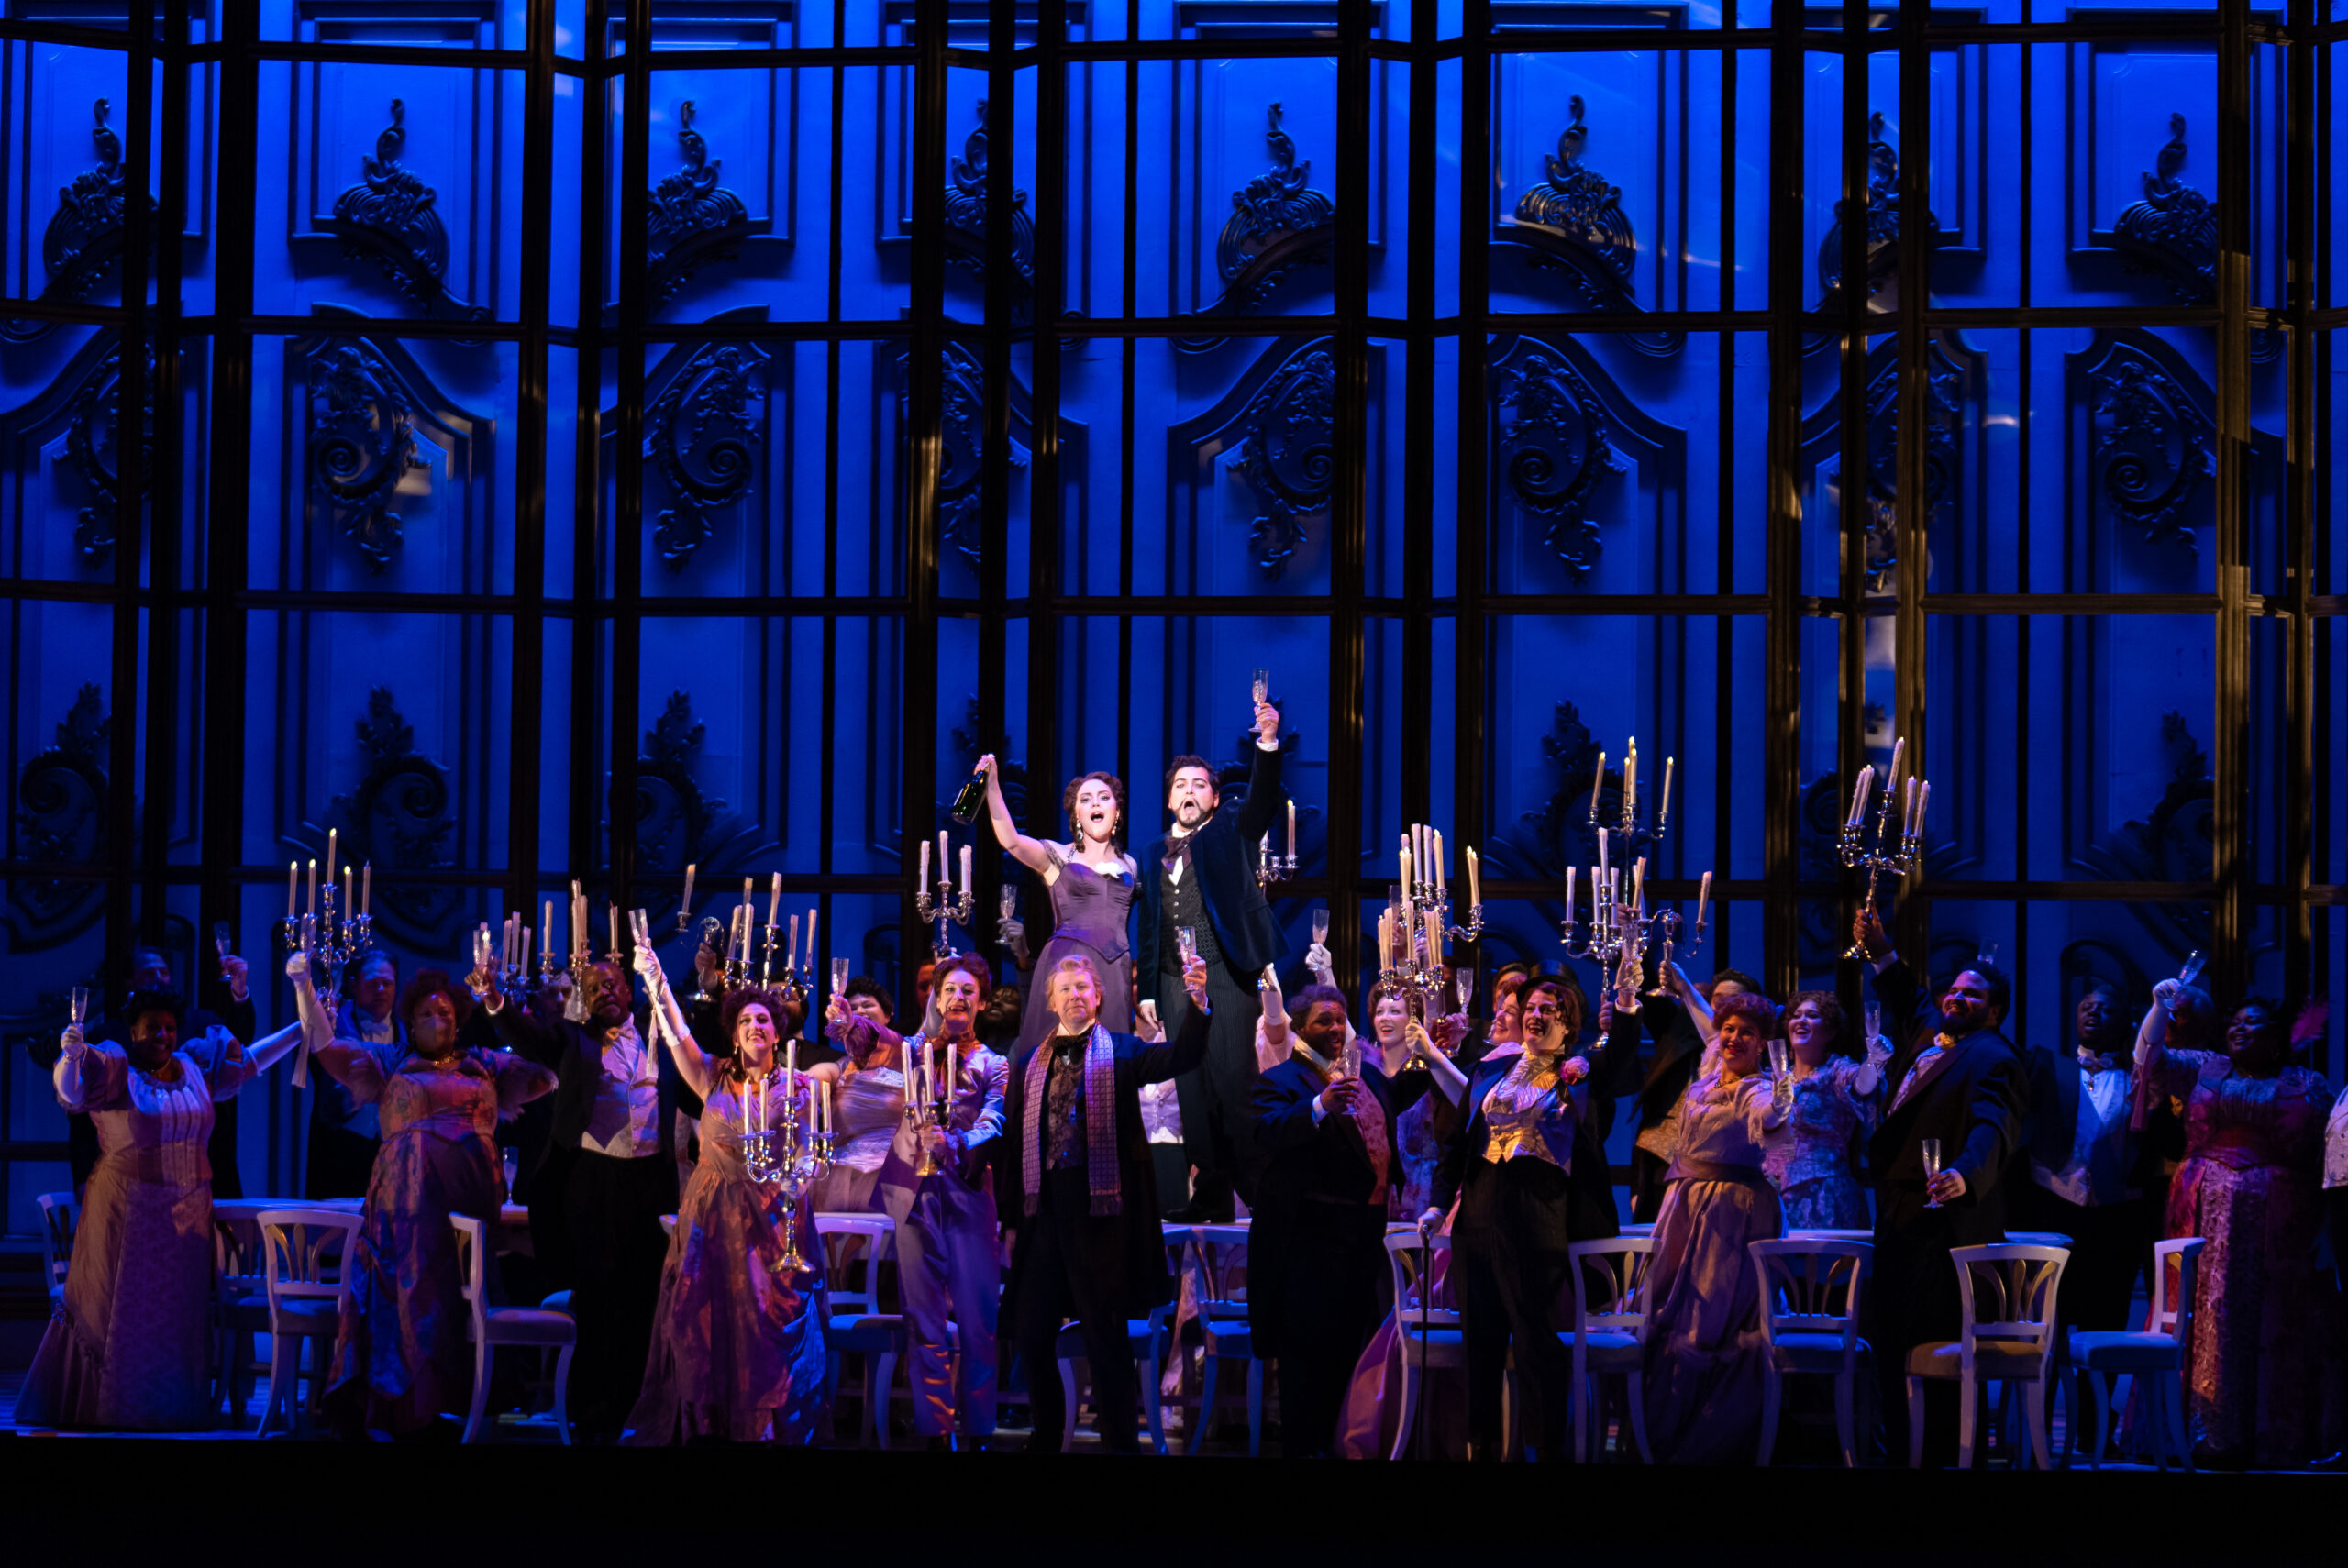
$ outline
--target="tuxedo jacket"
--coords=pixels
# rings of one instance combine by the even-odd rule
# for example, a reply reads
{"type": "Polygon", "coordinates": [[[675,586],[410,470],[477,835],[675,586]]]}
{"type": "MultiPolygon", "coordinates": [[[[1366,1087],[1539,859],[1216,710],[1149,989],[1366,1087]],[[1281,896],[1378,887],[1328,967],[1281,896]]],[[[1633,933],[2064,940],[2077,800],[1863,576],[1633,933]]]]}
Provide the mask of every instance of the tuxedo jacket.
{"type": "MultiPolygon", "coordinates": [[[[1280,752],[1250,744],[1254,754],[1250,783],[1245,800],[1234,810],[1218,810],[1191,838],[1191,865],[1184,876],[1195,875],[1217,947],[1234,975],[1248,981],[1278,959],[1281,947],[1280,933],[1255,874],[1259,841],[1272,827],[1285,800],[1280,780],[1280,752]]],[[[1169,833],[1150,845],[1137,857],[1135,968],[1144,999],[1157,998],[1162,1008],[1170,1001],[1171,990],[1160,991],[1163,954],[1175,940],[1172,933],[1161,930],[1164,866],[1172,840],[1169,833]]]]}
{"type": "MultiPolygon", "coordinates": [[[[2030,1099],[2019,1142],[2023,1155],[2053,1171],[2060,1171],[2072,1156],[2077,1124],[2078,1107],[2086,1077],[2074,1049],[2033,1047],[2025,1054],[2030,1099]]],[[[2130,1185],[2143,1190],[2148,1176],[2157,1179],[2157,1159],[2150,1153],[2150,1141],[2132,1132],[2122,1132],[2121,1165],[2130,1185]]],[[[2022,1159],[2017,1159],[2017,1180],[2032,1179],[2022,1159]]]]}
{"type": "MultiPolygon", "coordinates": [[[[1310,1064],[1293,1055],[1259,1076],[1253,1089],[1259,1200],[1254,1210],[1257,1226],[1327,1228],[1362,1226],[1372,1238],[1382,1234],[1387,1208],[1372,1202],[1376,1175],[1360,1126],[1353,1116],[1332,1111],[1315,1121],[1312,1109],[1326,1082],[1310,1064]]],[[[1361,1080],[1385,1121],[1390,1185],[1398,1187],[1404,1177],[1396,1120],[1431,1088],[1432,1071],[1409,1071],[1389,1077],[1376,1062],[1364,1059],[1361,1080]]]]}
{"type": "MultiPolygon", "coordinates": [[[[1173,1037],[1150,1043],[1126,1034],[1110,1034],[1115,1058],[1115,1122],[1121,1198],[1120,1214],[1077,1226],[1069,1266],[1091,1268],[1095,1278],[1123,1278],[1125,1288],[1124,1316],[1140,1319],[1172,1295],[1159,1220],[1154,1157],[1141,1117],[1140,1087],[1168,1079],[1203,1065],[1209,1035],[1208,1014],[1191,1007],[1173,1037]]],[[[1035,1051],[1048,1047],[1053,1035],[1017,1053],[1011,1063],[1002,1098],[1002,1133],[993,1141],[995,1199],[1000,1224],[1017,1232],[1002,1318],[1015,1322],[1011,1305],[1029,1264],[1036,1231],[1056,1216],[1024,1214],[1024,1169],[1026,1130],[1026,1077],[1035,1051]]],[[[1088,1119],[1102,1111],[1088,1102],[1084,1110],[1088,1119]]]]}
{"type": "MultiPolygon", "coordinates": [[[[553,1068],[557,1075],[552,1126],[543,1160],[558,1149],[576,1154],[592,1120],[602,1067],[603,1042],[581,1024],[559,1017],[550,1025],[539,1022],[520,1002],[507,1002],[492,1016],[499,1040],[523,1056],[553,1068]]],[[[656,1066],[658,1155],[638,1157],[659,1159],[674,1179],[673,1131],[681,1080],[667,1050],[651,1035],[648,1019],[638,1018],[638,1028],[656,1066]]]]}
{"type": "Polygon", "coordinates": [[[1933,1042],[1937,1013],[1925,1022],[1928,1007],[1905,965],[1896,962],[1877,975],[1877,992],[1888,1015],[1908,1017],[1917,1024],[1886,1069],[1893,1102],[1867,1144],[1869,1166],[1877,1182],[1877,1232],[1879,1239],[1928,1231],[1949,1246],[1991,1243],[2004,1238],[2005,1168],[2018,1146],[2021,1122],[2029,1102],[2028,1078],[2021,1055],[2002,1033],[1984,1028],[1949,1048],[1932,1071],[1904,1099],[1897,1098],[1920,1053],[1933,1042]],[[1921,1143],[1929,1137],[1939,1140],[1944,1168],[1964,1176],[1966,1190],[1956,1201],[1929,1209],[1921,1143]]]}
{"type": "MultiPolygon", "coordinates": [[[[1611,1174],[1599,1136],[1594,1134],[1589,1085],[1609,1073],[1602,1051],[1579,1053],[1592,1058],[1591,1077],[1569,1095],[1571,1127],[1556,1127],[1547,1136],[1553,1153],[1562,1159],[1570,1158],[1568,1203],[1561,1234],[1575,1241],[1616,1235],[1620,1231],[1611,1174]]],[[[1515,1046],[1501,1046],[1477,1063],[1469,1076],[1459,1128],[1448,1141],[1433,1182],[1431,1207],[1448,1212],[1475,1165],[1482,1163],[1491,1137],[1483,1109],[1486,1099],[1514,1066],[1521,1053],[1515,1046]]]]}

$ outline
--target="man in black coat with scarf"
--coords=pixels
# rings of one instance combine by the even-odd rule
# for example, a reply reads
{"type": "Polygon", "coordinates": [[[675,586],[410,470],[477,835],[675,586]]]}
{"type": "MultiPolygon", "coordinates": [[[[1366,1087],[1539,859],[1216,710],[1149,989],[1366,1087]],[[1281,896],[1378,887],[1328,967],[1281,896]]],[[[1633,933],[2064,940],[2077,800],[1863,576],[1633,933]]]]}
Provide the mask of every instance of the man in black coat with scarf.
{"type": "MultiPolygon", "coordinates": [[[[1919,1344],[1958,1339],[1963,1313],[1952,1249],[2003,1242],[2006,1195],[2001,1179],[2015,1148],[2030,1093],[2021,1055],[1999,1031],[2010,996],[2007,977],[1986,961],[1963,968],[1937,999],[1927,998],[1888,943],[1880,917],[1869,911],[1855,922],[1855,936],[1874,966],[1885,1019],[1903,1035],[1888,1071],[1893,1092],[1882,1123],[1867,1143],[1869,1166],[1877,1181],[1874,1271],[1865,1314],[1882,1389],[1885,1429],[1895,1461],[1907,1450],[1906,1379],[1909,1353],[1919,1344]],[[1942,1169],[1928,1181],[1921,1147],[1925,1140],[1938,1140],[1942,1169]]],[[[1955,1458],[1957,1390],[1948,1380],[1926,1382],[1926,1462],[1944,1465],[1955,1458]]]]}
{"type": "Polygon", "coordinates": [[[1223,812],[1213,768],[1200,756],[1177,756],[1168,773],[1168,808],[1175,818],[1166,835],[1138,855],[1138,925],[1135,970],[1145,1009],[1154,1006],[1169,1038],[1180,1031],[1187,1012],[1177,931],[1190,929],[1208,972],[1213,1012],[1203,1069],[1177,1079],[1187,1157],[1197,1171],[1190,1218],[1225,1222],[1234,1217],[1234,1188],[1253,1206],[1252,1097],[1257,978],[1279,957],[1279,932],[1254,873],[1259,841],[1272,827],[1285,800],[1279,775],[1279,709],[1266,701],[1255,707],[1255,753],[1248,791],[1235,812],[1223,812]]]}
{"type": "Polygon", "coordinates": [[[1033,1425],[1027,1452],[1054,1455],[1061,1446],[1064,1408],[1055,1346],[1064,1318],[1077,1319],[1091,1370],[1099,1433],[1112,1452],[1136,1452],[1138,1393],[1127,1327],[1173,1296],[1161,1234],[1152,1154],[1141,1116],[1139,1088],[1196,1068],[1206,1054],[1212,994],[1205,963],[1194,960],[1182,974],[1188,1006],[1172,1038],[1150,1043],[1099,1026],[1101,978],[1089,957],[1072,954],[1042,977],[1058,1028],[1010,1064],[1003,1102],[1003,1133],[996,1142],[995,1189],[998,1216],[1013,1254],[1002,1308],[1024,1367],[1033,1425]]]}

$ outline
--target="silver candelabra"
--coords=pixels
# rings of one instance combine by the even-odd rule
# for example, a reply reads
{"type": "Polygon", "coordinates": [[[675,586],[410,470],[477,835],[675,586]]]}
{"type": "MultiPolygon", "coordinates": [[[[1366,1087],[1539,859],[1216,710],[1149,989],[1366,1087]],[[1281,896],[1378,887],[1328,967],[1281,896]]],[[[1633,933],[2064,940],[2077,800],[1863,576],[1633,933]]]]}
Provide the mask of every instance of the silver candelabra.
{"type": "Polygon", "coordinates": [[[976,903],[973,889],[966,883],[958,895],[949,876],[941,876],[934,891],[917,890],[914,899],[918,918],[933,924],[932,958],[941,961],[959,954],[951,942],[950,924],[961,924],[967,928],[975,912],[976,903]]]}
{"type": "Polygon", "coordinates": [[[806,1077],[787,1071],[781,1126],[773,1126],[763,1076],[756,1079],[746,1078],[743,1087],[743,1154],[748,1179],[758,1185],[777,1187],[782,1199],[781,1223],[783,1250],[774,1265],[775,1273],[800,1273],[809,1266],[796,1246],[797,1207],[811,1187],[828,1171],[836,1152],[836,1136],[827,1125],[803,1124],[803,1114],[810,1110],[814,1098],[806,1077]]]}
{"type": "Polygon", "coordinates": [[[1658,969],[1669,967],[1677,953],[1696,951],[1702,944],[1711,873],[1704,873],[1693,925],[1686,922],[1676,906],[1650,911],[1645,900],[1645,878],[1648,857],[1640,856],[1633,864],[1627,900],[1621,867],[1611,863],[1610,836],[1618,837],[1627,850],[1644,836],[1650,850],[1658,849],[1667,834],[1670,795],[1677,757],[1667,756],[1663,784],[1655,801],[1651,827],[1643,833],[1639,821],[1638,756],[1634,735],[1628,742],[1623,769],[1619,818],[1611,831],[1600,824],[1600,792],[1605,775],[1605,753],[1599,754],[1586,822],[1596,833],[1599,859],[1590,869],[1591,908],[1587,933],[1577,948],[1577,933],[1585,924],[1574,918],[1576,867],[1567,867],[1566,913],[1560,923],[1560,941],[1568,956],[1595,962],[1611,972],[1618,1001],[1636,996],[1649,948],[1659,939],[1658,969]]]}
{"type": "Polygon", "coordinates": [[[1268,831],[1261,837],[1255,873],[1259,887],[1268,888],[1287,880],[1297,872],[1299,862],[1293,847],[1292,829],[1290,851],[1284,857],[1272,850],[1270,834],[1268,831]]]}
{"type": "Polygon", "coordinates": [[[363,911],[355,913],[346,907],[348,900],[339,897],[330,872],[324,888],[318,890],[316,913],[288,917],[277,922],[279,940],[288,955],[305,950],[311,955],[321,999],[331,1012],[338,995],[340,978],[349,964],[371,948],[371,914],[363,911]]]}
{"type": "MultiPolygon", "coordinates": [[[[1888,819],[1895,799],[1903,796],[1900,788],[1906,742],[1903,736],[1895,741],[1890,767],[1873,825],[1872,843],[1867,843],[1866,811],[1875,778],[1873,765],[1863,767],[1855,784],[1851,807],[1839,836],[1839,857],[1844,867],[1869,872],[1864,910],[1875,912],[1878,878],[1887,871],[1902,880],[1920,864],[1924,823],[1931,790],[1930,783],[1911,775],[1906,778],[1902,826],[1896,840],[1889,835],[1888,819]]],[[[1866,957],[1863,947],[1855,943],[1842,955],[1846,961],[1866,957]]]]}

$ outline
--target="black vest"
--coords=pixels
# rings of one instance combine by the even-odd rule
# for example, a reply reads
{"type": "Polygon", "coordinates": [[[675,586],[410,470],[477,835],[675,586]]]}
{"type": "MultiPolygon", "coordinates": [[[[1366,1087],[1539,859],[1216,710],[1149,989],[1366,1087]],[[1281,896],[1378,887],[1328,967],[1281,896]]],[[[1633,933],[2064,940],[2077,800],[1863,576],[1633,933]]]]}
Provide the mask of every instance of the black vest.
{"type": "Polygon", "coordinates": [[[1194,931],[1197,952],[1212,971],[1221,961],[1222,955],[1206,911],[1198,867],[1193,860],[1180,879],[1174,878],[1164,866],[1160,866],[1163,939],[1159,946],[1162,973],[1178,975],[1182,967],[1180,944],[1173,933],[1185,926],[1194,931]]]}

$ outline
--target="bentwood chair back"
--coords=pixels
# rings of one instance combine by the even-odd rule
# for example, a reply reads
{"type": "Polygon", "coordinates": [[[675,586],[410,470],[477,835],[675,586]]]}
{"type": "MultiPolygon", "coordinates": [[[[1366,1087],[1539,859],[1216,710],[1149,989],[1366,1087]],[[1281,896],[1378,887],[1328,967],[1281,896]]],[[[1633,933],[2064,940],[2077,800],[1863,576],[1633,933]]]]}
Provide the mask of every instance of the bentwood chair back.
{"type": "Polygon", "coordinates": [[[1868,1348],[1858,1333],[1864,1286],[1871,1271],[1871,1242],[1800,1237],[1754,1241],[1747,1244],[1759,1284],[1760,1325],[1767,1351],[1762,1425],[1756,1463],[1765,1467],[1769,1463],[1780,1414],[1783,1378],[1793,1374],[1833,1376],[1837,1435],[1846,1468],[1858,1465],[1855,1411],[1859,1356],[1868,1348]]]}
{"type": "Polygon", "coordinates": [[[1575,1320],[1570,1338],[1571,1371],[1569,1388],[1576,1463],[1584,1463],[1599,1405],[1591,1399],[1592,1378],[1614,1373],[1626,1376],[1631,1423],[1642,1463],[1652,1463],[1645,1419],[1643,1354],[1648,1309],[1645,1281],[1654,1242],[1650,1234],[1628,1234],[1572,1243],[1568,1246],[1569,1270],[1574,1296],[1575,1320]]]}
{"type": "Polygon", "coordinates": [[[820,1309],[825,1329],[826,1382],[821,1430],[829,1432],[829,1413],[836,1394],[845,1354],[863,1356],[861,1439],[886,1450],[890,1445],[888,1404],[896,1367],[907,1352],[908,1331],[903,1315],[880,1311],[880,1267],[893,1249],[895,1222],[888,1214],[869,1212],[820,1212],[814,1216],[816,1237],[824,1251],[824,1285],[820,1309]]]}
{"type": "MultiPolygon", "coordinates": [[[[1409,1452],[1423,1397],[1423,1386],[1433,1369],[1464,1369],[1467,1364],[1460,1316],[1456,1309],[1434,1306],[1426,1289],[1438,1256],[1452,1252],[1452,1238],[1447,1232],[1421,1235],[1414,1227],[1389,1231],[1383,1241],[1389,1262],[1401,1370],[1400,1417],[1390,1459],[1401,1460],[1409,1452]]],[[[1504,1428],[1509,1419],[1504,1407],[1504,1428]]]]}
{"type": "Polygon", "coordinates": [[[1246,1279],[1251,1226],[1239,1223],[1208,1223],[1196,1226],[1191,1230],[1204,1266],[1210,1297],[1198,1304],[1202,1315],[1223,1320],[1246,1317],[1248,1307],[1246,1279]]]}
{"type": "Polygon", "coordinates": [[[2108,1432],[2114,1379],[2128,1374],[2143,1397],[2157,1468],[2165,1471],[2173,1453],[2188,1473],[2194,1468],[2184,1420],[2182,1381],[2187,1343],[2194,1313],[2197,1263],[2207,1243],[2203,1237],[2164,1240],[2154,1246],[2154,1274],[2148,1328],[2144,1331],[2075,1331],[2068,1335],[2064,1373],[2065,1388],[2075,1424],[2079,1417],[2078,1374],[2085,1372],[2096,1397],[2090,1464],[2099,1469],[2108,1432]]]}
{"type": "Polygon", "coordinates": [[[269,1401],[255,1433],[265,1433],[281,1412],[297,1429],[315,1410],[331,1371],[330,1362],[343,1308],[350,1299],[362,1216],[344,1209],[289,1208],[264,1209],[254,1216],[260,1235],[268,1329],[271,1341],[269,1401]],[[294,1397],[305,1341],[310,1348],[310,1392],[306,1403],[294,1397]]]}
{"type": "Polygon", "coordinates": [[[2022,1385],[2032,1450],[2039,1468],[2052,1469],[2046,1393],[2056,1340],[2056,1303],[2061,1275],[2069,1254],[2066,1247],[2002,1243],[1951,1249],[1952,1263],[1958,1272],[1962,1317],[1959,1341],[1922,1343],[1910,1352],[1907,1366],[1911,1468],[1922,1467],[1924,1438],[1923,1386],[1927,1378],[1955,1379],[1959,1381],[1959,1469],[1971,1468],[1977,1432],[1981,1386],[1984,1380],[2022,1385]]]}
{"type": "Polygon", "coordinates": [[[469,1331],[474,1349],[473,1389],[462,1442],[474,1443],[484,1430],[494,1349],[504,1344],[540,1350],[558,1346],[559,1353],[555,1372],[554,1419],[558,1441],[566,1446],[571,1441],[567,1418],[567,1378],[577,1339],[576,1320],[570,1312],[538,1307],[493,1307],[486,1301],[486,1260],[491,1250],[482,1222],[472,1215],[452,1214],[449,1218],[456,1235],[460,1283],[469,1315],[469,1331]]]}
{"type": "Polygon", "coordinates": [[[35,1201],[42,1218],[43,1281],[53,1311],[62,1304],[66,1280],[69,1274],[77,1215],[74,1195],[69,1190],[37,1195],[35,1201]]]}

